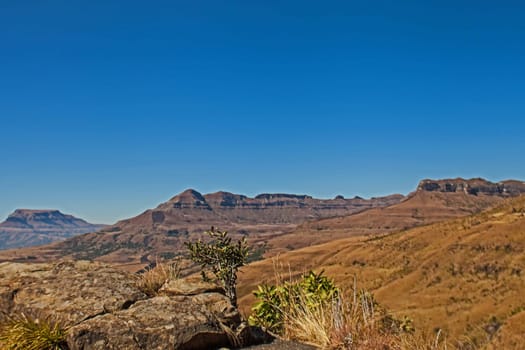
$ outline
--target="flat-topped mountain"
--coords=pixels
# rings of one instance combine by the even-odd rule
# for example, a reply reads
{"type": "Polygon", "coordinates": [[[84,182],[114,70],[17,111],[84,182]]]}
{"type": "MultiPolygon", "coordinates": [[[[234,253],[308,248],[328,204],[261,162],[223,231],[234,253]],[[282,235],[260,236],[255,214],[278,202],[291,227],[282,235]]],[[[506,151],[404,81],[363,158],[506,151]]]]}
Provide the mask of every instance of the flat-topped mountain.
{"type": "Polygon", "coordinates": [[[417,191],[462,193],[476,195],[480,194],[498,196],[502,197],[515,196],[525,192],[525,182],[513,180],[509,180],[496,183],[491,182],[481,178],[476,178],[467,180],[462,178],[458,178],[454,179],[434,180],[427,179],[423,180],[419,183],[417,191]]]}
{"type": "Polygon", "coordinates": [[[64,214],[57,210],[44,210],[18,209],[8,216],[4,222],[0,223],[0,249],[5,249],[32,246],[49,243],[65,239],[80,234],[96,231],[106,226],[104,225],[92,224],[71,215],[64,214]]]}

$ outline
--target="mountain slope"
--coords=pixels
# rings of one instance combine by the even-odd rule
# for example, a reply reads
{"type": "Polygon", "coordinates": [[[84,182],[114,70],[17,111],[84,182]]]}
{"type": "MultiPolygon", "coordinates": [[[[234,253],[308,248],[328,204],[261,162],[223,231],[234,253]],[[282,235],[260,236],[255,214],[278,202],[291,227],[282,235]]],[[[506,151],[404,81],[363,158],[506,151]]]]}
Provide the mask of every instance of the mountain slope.
{"type": "Polygon", "coordinates": [[[62,240],[77,235],[102,229],[105,225],[90,224],[84,220],[75,217],[71,215],[64,214],[57,210],[40,210],[18,209],[8,216],[4,222],[0,223],[0,249],[6,249],[39,245],[62,240]]]}
{"type": "MultiPolygon", "coordinates": [[[[470,216],[424,226],[383,236],[370,238],[347,238],[282,254],[278,262],[294,275],[311,268],[319,270],[324,269],[327,275],[332,276],[346,288],[352,286],[355,276],[360,285],[373,291],[377,300],[401,317],[407,315],[415,320],[415,326],[431,332],[435,329],[442,329],[450,340],[456,343],[466,336],[479,345],[492,338],[502,348],[513,345],[506,342],[521,336],[522,325],[519,321],[524,318],[525,302],[525,195],[517,198],[504,200],[499,207],[470,216]]],[[[246,310],[253,299],[250,293],[259,282],[273,280],[274,262],[269,259],[256,262],[244,268],[241,274],[240,285],[241,304],[246,310]]]]}
{"type": "Polygon", "coordinates": [[[271,244],[277,247],[288,247],[294,249],[308,245],[318,244],[336,239],[352,236],[371,234],[375,235],[399,231],[413,227],[424,225],[473,214],[502,203],[505,198],[513,197],[525,192],[525,182],[511,180],[495,183],[482,179],[458,179],[430,180],[422,180],[416,190],[399,203],[386,207],[376,208],[345,216],[309,221],[299,226],[295,232],[272,240],[271,244]]]}

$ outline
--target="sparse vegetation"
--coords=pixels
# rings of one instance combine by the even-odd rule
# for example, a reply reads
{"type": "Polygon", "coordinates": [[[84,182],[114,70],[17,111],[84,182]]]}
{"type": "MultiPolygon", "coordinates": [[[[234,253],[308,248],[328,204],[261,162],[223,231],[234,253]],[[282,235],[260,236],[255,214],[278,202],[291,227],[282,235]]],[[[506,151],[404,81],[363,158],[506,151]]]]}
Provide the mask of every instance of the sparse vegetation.
{"type": "Polygon", "coordinates": [[[196,263],[200,264],[203,269],[202,272],[203,279],[209,279],[206,275],[205,269],[209,268],[223,287],[233,306],[237,307],[237,293],[236,289],[237,283],[237,275],[238,269],[246,264],[249,252],[249,249],[245,237],[235,242],[229,237],[227,232],[218,230],[212,227],[210,231],[204,232],[210,237],[210,241],[206,242],[199,239],[197,242],[187,242],[185,243],[189,251],[191,259],[196,263]]]}
{"type": "Polygon", "coordinates": [[[2,349],[11,350],[64,350],[68,348],[65,342],[67,331],[59,322],[46,318],[34,318],[21,313],[20,315],[14,316],[8,318],[0,324],[0,345],[2,345],[2,349]]]}
{"type": "Polygon", "coordinates": [[[159,290],[167,281],[179,278],[180,272],[180,267],[178,261],[170,262],[161,262],[157,261],[156,265],[151,268],[146,268],[146,271],[140,275],[137,284],[140,290],[141,290],[147,295],[151,297],[157,295],[159,290]]]}
{"type": "Polygon", "coordinates": [[[304,275],[301,280],[294,282],[285,282],[277,286],[263,285],[258,286],[258,290],[254,292],[255,297],[259,300],[252,309],[253,313],[250,317],[250,322],[254,325],[262,326],[272,332],[278,333],[282,333],[285,327],[285,317],[292,307],[303,304],[308,308],[315,307],[316,305],[330,302],[338,295],[338,291],[333,282],[321,273],[317,274],[312,271],[304,275]]]}
{"type": "Polygon", "coordinates": [[[254,293],[258,300],[252,309],[253,313],[250,317],[250,324],[262,326],[272,332],[289,339],[305,342],[326,349],[437,349],[446,348],[446,344],[440,337],[440,333],[430,341],[419,335],[415,336],[412,319],[405,317],[399,321],[378,305],[371,293],[354,288],[349,298],[335,286],[334,282],[321,273],[317,274],[311,271],[295,282],[285,282],[277,286],[261,285],[254,293]]]}
{"type": "Polygon", "coordinates": [[[268,248],[266,241],[264,244],[260,244],[256,247],[252,248],[247,258],[247,263],[253,262],[256,261],[261,260],[264,258],[264,254],[267,250],[268,248]]]}

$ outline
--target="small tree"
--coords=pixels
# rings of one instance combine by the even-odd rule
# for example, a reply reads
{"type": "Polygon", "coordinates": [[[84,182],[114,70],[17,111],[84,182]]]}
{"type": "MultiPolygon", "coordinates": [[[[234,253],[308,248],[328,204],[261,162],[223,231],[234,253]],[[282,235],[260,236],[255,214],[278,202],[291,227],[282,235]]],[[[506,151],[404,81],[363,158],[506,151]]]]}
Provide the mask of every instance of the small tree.
{"type": "MultiPolygon", "coordinates": [[[[238,269],[246,264],[249,251],[245,237],[234,243],[226,231],[220,231],[212,227],[210,231],[204,232],[212,238],[209,242],[205,242],[200,239],[196,242],[186,242],[185,244],[189,250],[191,259],[196,263],[200,264],[204,268],[210,268],[212,272],[221,283],[225,291],[233,306],[237,307],[237,295],[236,290],[238,269]]],[[[203,278],[207,277],[203,271],[203,278]]]]}

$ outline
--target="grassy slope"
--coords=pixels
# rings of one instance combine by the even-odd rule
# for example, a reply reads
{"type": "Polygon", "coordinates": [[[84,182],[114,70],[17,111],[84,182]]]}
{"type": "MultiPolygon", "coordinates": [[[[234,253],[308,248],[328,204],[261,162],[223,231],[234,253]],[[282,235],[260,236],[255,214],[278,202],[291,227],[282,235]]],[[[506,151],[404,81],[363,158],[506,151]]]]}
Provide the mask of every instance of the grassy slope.
{"type": "MultiPolygon", "coordinates": [[[[415,228],[379,238],[349,238],[282,254],[278,261],[293,275],[311,268],[325,270],[327,275],[334,277],[339,284],[349,288],[355,275],[360,285],[373,291],[378,301],[386,306],[399,316],[407,315],[415,320],[416,327],[430,331],[441,327],[451,339],[457,340],[466,337],[478,344],[486,343],[500,323],[503,327],[491,337],[500,346],[510,346],[510,343],[501,343],[520,335],[525,305],[525,196],[507,201],[503,206],[471,216],[415,228]]],[[[272,280],[274,272],[273,261],[264,260],[246,267],[241,275],[240,287],[241,305],[246,311],[253,300],[248,293],[259,283],[272,280]]]]}
{"type": "Polygon", "coordinates": [[[370,234],[374,235],[395,232],[405,229],[473,214],[494,206],[504,201],[502,197],[482,195],[476,196],[460,193],[449,193],[418,191],[407,197],[404,201],[387,207],[370,209],[356,214],[307,222],[301,225],[294,232],[271,239],[267,242],[271,248],[268,255],[273,255],[292,249],[296,249],[311,245],[315,245],[347,237],[370,234]]]}

